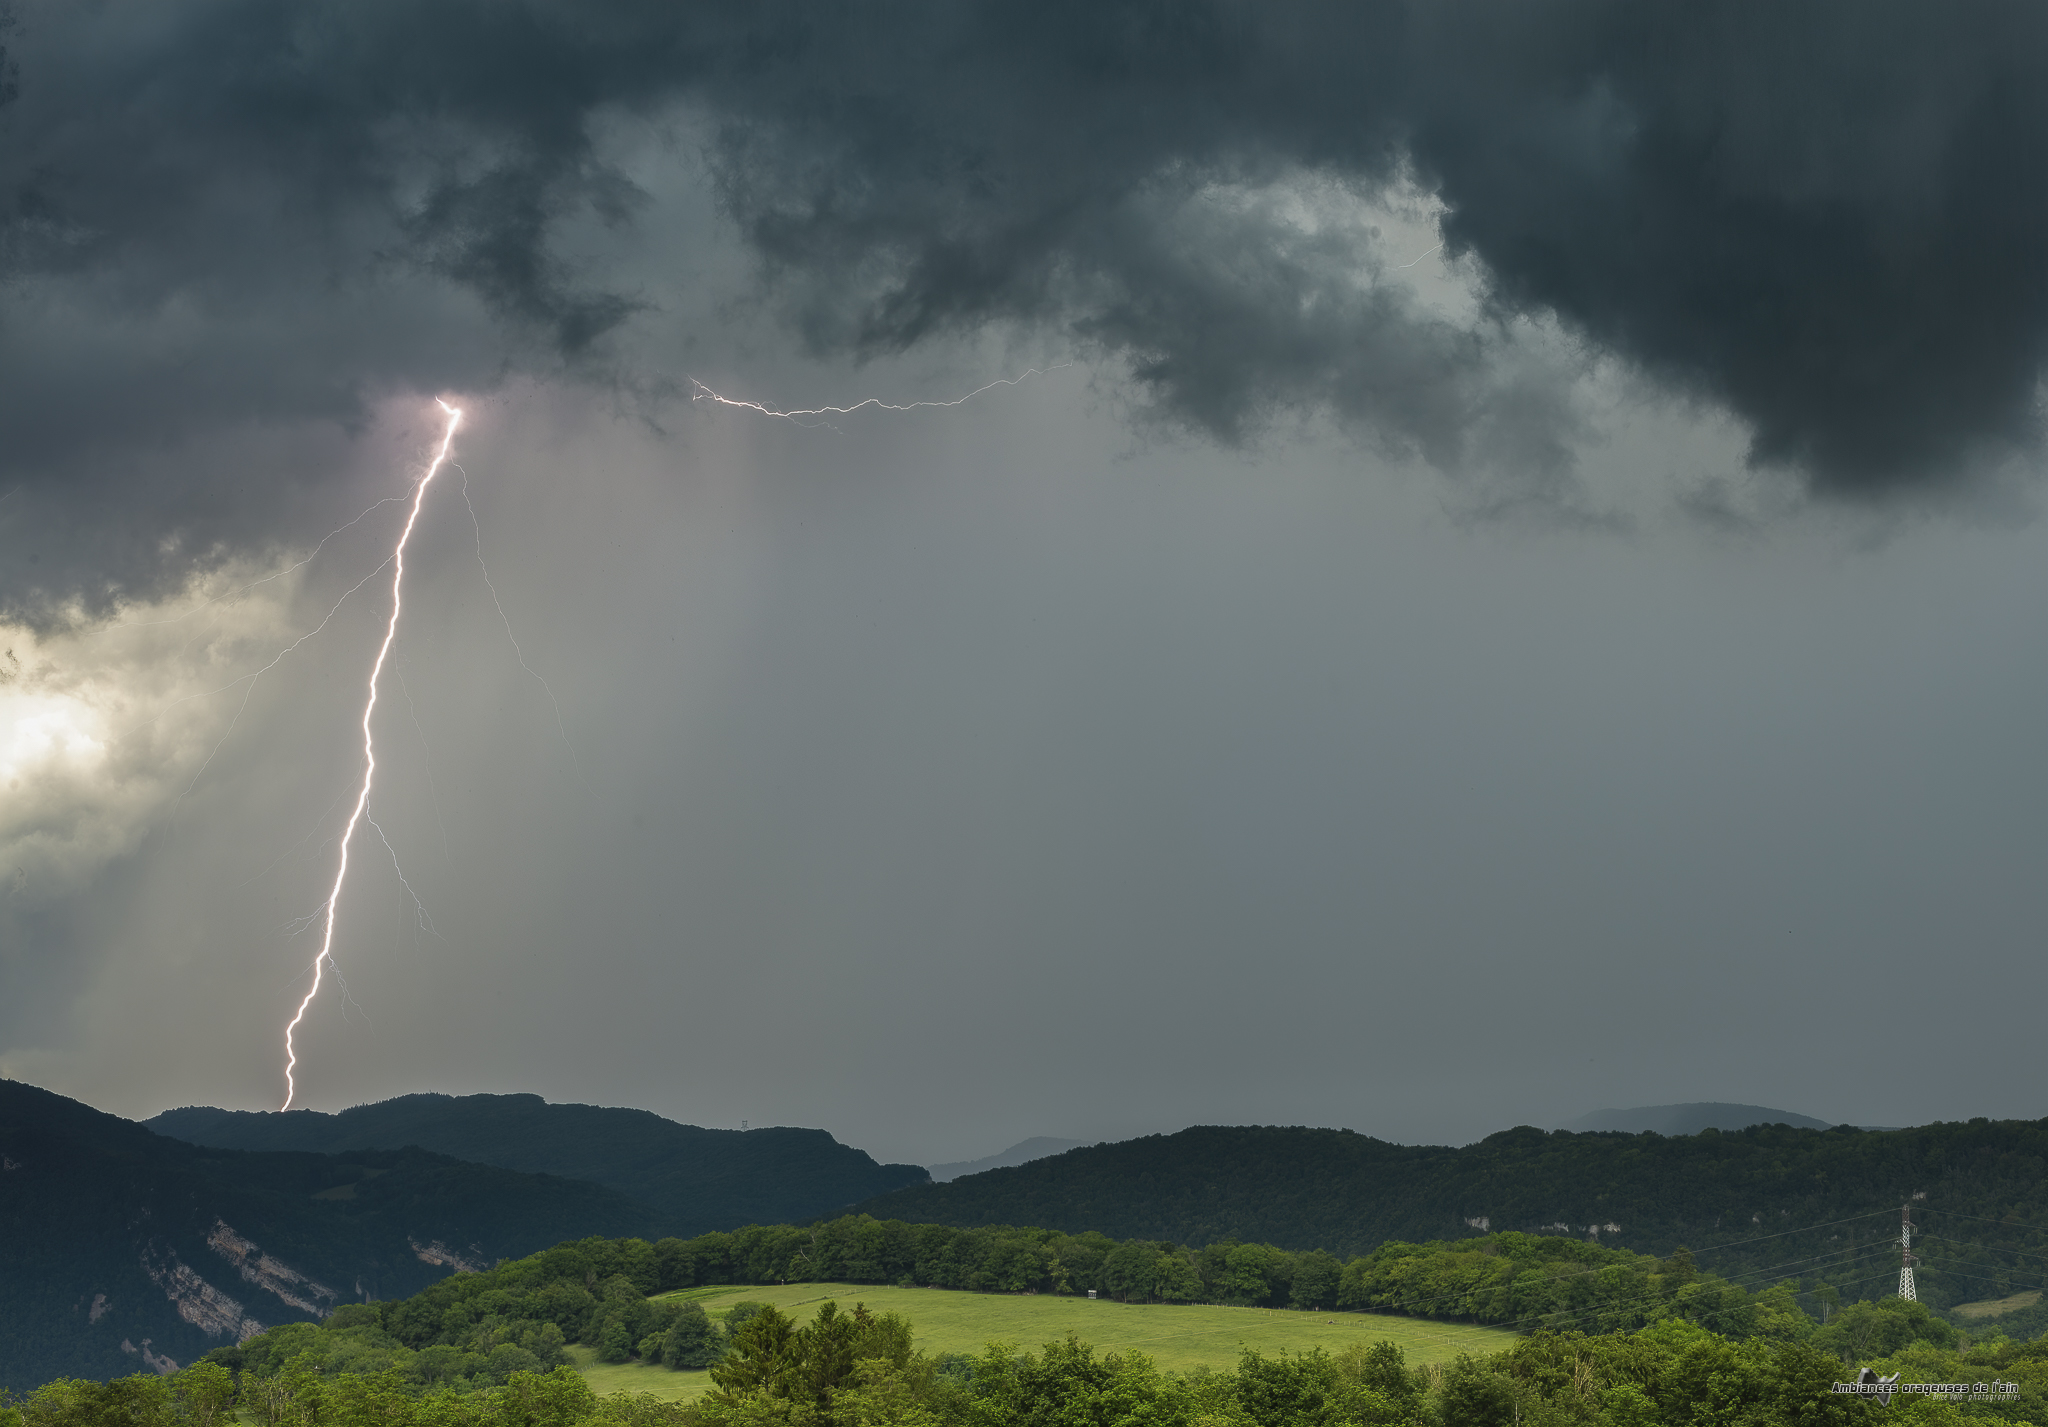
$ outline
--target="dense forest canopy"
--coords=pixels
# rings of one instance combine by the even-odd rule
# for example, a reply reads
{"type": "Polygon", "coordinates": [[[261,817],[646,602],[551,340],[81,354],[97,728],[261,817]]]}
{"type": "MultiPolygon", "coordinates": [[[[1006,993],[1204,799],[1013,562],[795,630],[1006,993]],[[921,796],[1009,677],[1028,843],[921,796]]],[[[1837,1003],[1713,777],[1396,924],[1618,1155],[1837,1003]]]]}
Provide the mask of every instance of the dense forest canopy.
{"type": "Polygon", "coordinates": [[[1941,1307],[2039,1286],[2048,1251],[2048,1121],[1976,1120],[1879,1133],[1841,1125],[1824,1131],[1773,1125],[1679,1137],[1512,1129],[1463,1148],[1394,1145],[1349,1131],[1269,1127],[1207,1127],[1088,1148],[951,1182],[902,1190],[857,1206],[879,1218],[964,1226],[1012,1224],[1203,1244],[1235,1239],[1357,1256],[1394,1241],[1429,1242],[1510,1230],[1576,1237],[1663,1257],[1683,1244],[1723,1271],[1754,1271],[1793,1261],[1828,1262],[1833,1281],[1859,1280],[1897,1268],[1898,1209],[1909,1203],[1920,1227],[1921,1295],[1941,1307]]]}
{"type": "MultiPolygon", "coordinates": [[[[1393,1314],[1500,1325],[1531,1333],[1607,1335],[1683,1323],[1733,1343],[1799,1344],[1844,1361],[1920,1347],[1955,1352],[1966,1336],[1924,1304],[1864,1293],[1859,1303],[1818,1277],[1720,1276],[1703,1270],[1686,1249],[1660,1259],[1562,1237],[1506,1233],[1450,1243],[1388,1245],[1345,1262],[1332,1254],[1226,1241],[1202,1247],[1015,1228],[960,1229],[849,1217],[811,1226],[767,1226],[685,1240],[591,1239],[567,1243],[480,1273],[455,1274],[405,1299],[339,1307],[324,1322],[287,1324],[209,1353],[205,1359],[245,1383],[379,1375],[409,1393],[490,1391],[567,1365],[573,1343],[593,1348],[600,1360],[700,1369],[724,1362],[760,1305],[743,1303],[714,1317],[681,1292],[716,1285],[825,1281],[918,1285],[991,1292],[1095,1293],[1129,1302],[1208,1303],[1393,1314]]],[[[1981,1337],[2004,1338],[2006,1330],[1994,1322],[1981,1337]]]]}
{"type": "MultiPolygon", "coordinates": [[[[903,1318],[826,1301],[806,1323],[764,1304],[737,1303],[716,1322],[691,1300],[647,1296],[681,1277],[730,1272],[767,1242],[586,1240],[438,1284],[404,1301],[346,1307],[322,1325],[288,1324],[168,1377],[57,1381],[0,1408],[0,1427],[68,1427],[115,1422],[144,1427],[248,1421],[348,1427],[564,1427],[608,1423],[710,1427],[1306,1427],[1720,1427],[1849,1427],[1880,1422],[1942,1427],[1968,1420],[2039,1423],[2048,1407],[2048,1337],[2020,1343],[1998,1334],[1971,1345],[1922,1305],[1892,1300],[1851,1305],[1822,1326],[1800,1312],[1786,1283],[1755,1294],[1698,1272],[1687,1253],[1641,1265],[1623,1251],[1503,1234],[1473,1244],[1392,1247],[1342,1266],[1336,1292],[1414,1293],[1475,1284],[1472,1259],[1496,1261],[1490,1297],[1464,1301],[1482,1314],[1508,1311],[1547,1282],[1589,1282],[1600,1292],[1634,1278],[1633,1327],[1566,1327],[1556,1318],[1502,1353],[1411,1367],[1392,1342],[1268,1357],[1246,1350],[1233,1371],[1162,1374],[1139,1352],[1101,1352],[1072,1339],[1029,1351],[995,1343],[977,1356],[923,1354],[903,1318]],[[711,1391],[689,1405],[622,1396],[601,1400],[562,1357],[573,1339],[615,1362],[635,1356],[681,1368],[710,1367],[711,1391]],[[1961,1395],[1898,1394],[1886,1404],[1837,1390],[1861,1368],[1911,1384],[1965,1384],[1961,1395]]],[[[1174,1257],[1213,1293],[1273,1293],[1237,1249],[1209,1253],[1160,1243],[1071,1240],[1047,1231],[1010,1231],[1100,1262],[1082,1271],[1104,1274],[1125,1250],[1174,1257]]],[[[956,1265],[973,1262],[1001,1236],[974,1229],[924,1241],[956,1265]]],[[[892,1227],[869,1220],[841,1220],[847,1244],[892,1227]]],[[[807,1231],[820,1246],[830,1225],[807,1231]]]]}
{"type": "MultiPolygon", "coordinates": [[[[0,1082],[0,1135],[18,1166],[0,1186],[0,1282],[0,1385],[20,1386],[65,1373],[116,1374],[153,1361],[185,1364],[247,1328],[191,1323],[163,1286],[185,1264],[218,1274],[224,1235],[305,1275],[318,1288],[283,1286],[308,1308],[221,1277],[258,1324],[310,1319],[352,1298],[399,1298],[447,1272],[583,1234],[644,1234],[646,1265],[623,1271],[644,1295],[682,1286],[809,1281],[928,1285],[989,1291],[1102,1294],[1131,1300],[1362,1309],[1513,1325],[1615,1331],[1653,1320],[1681,1246],[1697,1267],[1678,1314],[1734,1333],[1767,1291],[1787,1293],[1814,1320],[1889,1290],[1897,1270],[1900,1198],[1916,1219],[1920,1298],[1937,1311],[2041,1289],[2047,1264],[2048,1122],[1969,1123],[1881,1133],[1772,1127],[1685,1137],[1509,1131],[1462,1151],[1394,1146],[1342,1131],[1213,1128],[1088,1149],[875,1202],[943,1195],[959,1216],[949,1224],[875,1214],[657,1239],[644,1206],[591,1184],[507,1172],[411,1150],[271,1153],[195,1148],[16,1082],[0,1082]],[[1606,1218],[1581,1222],[1560,1208],[1590,1200],[1606,1218]],[[991,1217],[1022,1204],[1046,1207],[1048,1219],[991,1217]],[[1716,1284],[1744,1293],[1735,1307],[1715,1307],[1716,1284]],[[1438,1226],[1430,1232],[1375,1234],[1397,1223],[1438,1226]]],[[[2039,1302],[1988,1322],[2015,1336],[2048,1330],[2048,1304],[2039,1302]]],[[[403,1112],[442,1114],[441,1096],[403,1112]]],[[[333,1132],[331,1116],[303,1131],[333,1132]]]]}

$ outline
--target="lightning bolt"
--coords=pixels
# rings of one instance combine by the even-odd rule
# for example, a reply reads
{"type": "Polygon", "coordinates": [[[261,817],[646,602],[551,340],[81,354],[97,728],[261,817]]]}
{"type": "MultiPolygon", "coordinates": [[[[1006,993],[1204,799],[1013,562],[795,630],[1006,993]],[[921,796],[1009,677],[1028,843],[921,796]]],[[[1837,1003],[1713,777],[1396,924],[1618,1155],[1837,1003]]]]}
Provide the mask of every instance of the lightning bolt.
{"type": "Polygon", "coordinates": [[[1047,369],[1030,368],[1014,377],[997,379],[956,398],[944,400],[921,400],[898,404],[871,397],[848,406],[823,406],[818,408],[781,410],[755,401],[723,396],[696,378],[688,378],[695,390],[692,395],[693,402],[708,401],[718,405],[751,411],[770,418],[787,420],[799,425],[807,424],[805,419],[852,414],[869,409],[894,412],[959,406],[997,387],[1016,386],[1033,377],[1070,366],[1071,362],[1060,362],[1047,369]]]}
{"type": "MultiPolygon", "coordinates": [[[[414,489],[408,514],[392,554],[392,606],[385,633],[370,669],[362,718],[364,765],[355,801],[340,837],[336,875],[328,895],[311,919],[322,921],[322,943],[311,964],[312,983],[284,1029],[286,1095],[281,1109],[288,1110],[296,1097],[296,1032],[321,989],[330,966],[338,982],[341,973],[332,953],[340,897],[349,873],[352,843],[358,827],[366,822],[398,860],[382,830],[366,813],[377,767],[372,719],[379,699],[380,681],[401,620],[406,549],[420,516],[428,487],[449,460],[462,412],[445,401],[438,401],[448,420],[439,448],[414,489]]],[[[851,415],[864,410],[899,412],[960,406],[996,388],[1014,386],[1072,364],[1063,361],[1048,369],[1031,368],[1015,376],[992,380],[956,398],[895,403],[872,397],[849,405],[783,410],[755,401],[724,396],[692,377],[693,399],[804,425],[818,418],[851,415]]],[[[551,686],[526,662],[486,566],[483,574],[521,668],[541,682],[548,694],[566,745],[568,736],[551,686]]],[[[325,622],[272,660],[259,675],[326,626],[325,622]]],[[[471,503],[479,565],[483,562],[481,530],[471,503]]],[[[413,897],[424,929],[432,930],[417,896],[413,897]]],[[[410,894],[412,889],[401,868],[398,875],[410,894]]],[[[466,473],[462,483],[465,502],[469,504],[466,473]]]]}
{"type": "Polygon", "coordinates": [[[405,551],[420,515],[427,489],[448,458],[463,412],[444,401],[438,402],[448,418],[441,446],[416,486],[408,516],[393,553],[392,607],[385,634],[370,671],[361,723],[365,763],[356,799],[340,839],[337,874],[325,903],[322,944],[312,963],[312,983],[284,1031],[286,1095],[282,1108],[288,1110],[295,1096],[295,1033],[322,986],[324,968],[331,962],[339,899],[348,874],[350,846],[358,825],[364,821],[376,767],[372,719],[379,695],[379,682],[401,619],[405,551]]]}

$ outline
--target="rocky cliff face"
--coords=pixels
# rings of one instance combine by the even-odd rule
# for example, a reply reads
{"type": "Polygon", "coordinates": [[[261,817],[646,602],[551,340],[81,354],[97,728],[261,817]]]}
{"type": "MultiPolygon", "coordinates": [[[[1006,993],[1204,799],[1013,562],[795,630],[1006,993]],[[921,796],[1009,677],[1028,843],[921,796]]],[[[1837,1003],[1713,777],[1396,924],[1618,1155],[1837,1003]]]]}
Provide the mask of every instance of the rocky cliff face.
{"type": "Polygon", "coordinates": [[[208,1245],[237,1268],[243,1280],[269,1292],[286,1304],[315,1317],[326,1317],[338,1297],[336,1291],[266,1254],[253,1242],[243,1237],[222,1220],[216,1219],[212,1232],[208,1236],[208,1245]]]}
{"type": "Polygon", "coordinates": [[[0,1387],[21,1391],[59,1375],[105,1377],[148,1369],[171,1373],[206,1352],[283,1322],[324,1318],[343,1300],[404,1296],[443,1276],[581,1236],[646,1234],[657,1225],[645,1206],[594,1184],[471,1164],[409,1148],[336,1155],[205,1150],[35,1088],[0,1079],[0,1387]]]}
{"type": "Polygon", "coordinates": [[[241,1304],[210,1284],[196,1270],[178,1260],[174,1250],[154,1239],[145,1242],[139,1259],[151,1283],[162,1292],[180,1318],[209,1337],[239,1342],[263,1330],[266,1325],[246,1315],[241,1304]]]}

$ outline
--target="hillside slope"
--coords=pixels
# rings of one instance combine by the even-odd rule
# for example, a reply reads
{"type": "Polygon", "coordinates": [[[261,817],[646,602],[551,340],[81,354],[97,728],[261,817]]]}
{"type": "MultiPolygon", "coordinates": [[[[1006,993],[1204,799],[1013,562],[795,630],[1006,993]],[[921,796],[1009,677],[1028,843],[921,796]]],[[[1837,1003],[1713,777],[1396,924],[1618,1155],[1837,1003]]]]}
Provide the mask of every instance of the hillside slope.
{"type": "Polygon", "coordinates": [[[2048,1121],[1972,1121],[1881,1132],[1838,1126],[1825,1132],[1774,1125],[1680,1137],[1514,1129],[1460,1149],[1393,1145],[1348,1131],[1273,1127],[1206,1127],[1089,1148],[940,1185],[898,1191],[858,1206],[878,1218],[968,1226],[1010,1224],[1204,1244],[1230,1239],[1354,1255],[1393,1239],[1425,1243],[1510,1230],[1594,1236],[1605,1244],[1663,1256],[1679,1245],[1715,1253],[1716,1271],[1804,1262],[1795,1272],[1822,1275],[1847,1289],[1850,1278],[1897,1273],[1898,1205],[1913,1203],[1923,1296],[1954,1303],[2034,1287],[2048,1261],[2048,1121]]]}
{"type": "Polygon", "coordinates": [[[341,1111],[237,1112],[206,1108],[173,1109],[144,1123],[160,1134],[215,1147],[340,1153],[366,1148],[391,1149],[410,1145],[482,1164],[591,1181],[633,1196],[656,1210],[662,1233],[686,1236],[758,1222],[799,1221],[833,1213],[871,1196],[927,1181],[926,1170],[915,1165],[882,1165],[822,1130],[776,1127],[743,1132],[686,1126],[644,1110],[549,1103],[534,1094],[469,1095],[416,1094],[341,1111]]]}
{"type": "Polygon", "coordinates": [[[461,1162],[417,1149],[331,1155],[202,1149],[18,1081],[0,1080],[0,1387],[25,1388],[61,1374],[103,1377],[191,1359],[265,1326],[322,1316],[339,1303],[411,1294],[464,1263],[483,1266],[573,1237],[646,1233],[654,1218],[646,1206],[598,1185],[461,1162]]]}

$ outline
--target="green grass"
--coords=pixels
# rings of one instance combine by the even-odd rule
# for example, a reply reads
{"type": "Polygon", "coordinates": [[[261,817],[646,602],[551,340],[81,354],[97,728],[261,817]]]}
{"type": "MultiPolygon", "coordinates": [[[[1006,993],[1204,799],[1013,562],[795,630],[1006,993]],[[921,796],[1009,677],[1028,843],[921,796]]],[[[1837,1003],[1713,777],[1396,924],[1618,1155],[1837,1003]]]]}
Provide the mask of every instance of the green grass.
{"type": "Polygon", "coordinates": [[[2021,1292],[1999,1300],[1986,1300],[1956,1305],[1951,1311],[1961,1317],[1972,1319],[1995,1317],[2032,1306],[2041,1301],[2042,1295],[2040,1290],[2021,1292]]]}
{"type": "Polygon", "coordinates": [[[602,1397],[618,1393],[649,1394],[663,1401],[692,1401],[711,1386],[708,1371],[679,1372],[635,1362],[624,1364],[605,1364],[597,1362],[597,1348],[578,1345],[566,1349],[574,1366],[585,1376],[594,1392],[602,1397]]]}
{"type": "MultiPolygon", "coordinates": [[[[915,1346],[925,1352],[978,1354],[993,1340],[1032,1350],[1072,1333],[1102,1351],[1140,1350],[1166,1371],[1234,1367],[1244,1346],[1267,1354],[1323,1348],[1335,1353],[1353,1345],[1389,1340],[1401,1345],[1411,1365],[1448,1360],[1460,1352],[1495,1352],[1515,1341],[1510,1331],[1372,1314],[1307,1312],[1203,1306],[1131,1305],[1061,1296],[984,1294],[938,1289],[812,1283],[771,1286],[696,1288],[660,1296],[664,1301],[694,1300],[716,1317],[741,1300],[764,1301],[805,1320],[828,1297],[847,1309],[864,1302],[872,1311],[900,1313],[912,1326],[915,1346]]],[[[578,1349],[579,1362],[597,1392],[648,1391],[670,1400],[694,1398],[709,1384],[707,1373],[675,1373],[654,1367],[596,1365],[589,1349],[578,1349]]]]}

